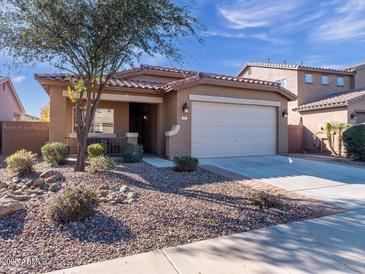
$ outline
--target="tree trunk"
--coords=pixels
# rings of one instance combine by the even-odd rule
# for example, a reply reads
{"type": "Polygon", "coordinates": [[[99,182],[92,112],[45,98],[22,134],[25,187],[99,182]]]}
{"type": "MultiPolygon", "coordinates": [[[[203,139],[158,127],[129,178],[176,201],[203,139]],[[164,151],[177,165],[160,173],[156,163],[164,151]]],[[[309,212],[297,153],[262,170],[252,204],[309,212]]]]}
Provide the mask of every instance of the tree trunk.
{"type": "Polygon", "coordinates": [[[342,155],[342,130],[339,130],[338,141],[338,151],[340,158],[342,155]]]}
{"type": "Polygon", "coordinates": [[[87,135],[88,134],[80,133],[78,135],[77,133],[78,145],[78,152],[76,165],[74,170],[77,171],[82,171],[82,173],[85,169],[86,157],[87,135]]]}
{"type": "Polygon", "coordinates": [[[329,147],[332,153],[337,156],[337,154],[335,150],[334,150],[332,138],[332,134],[327,132],[327,136],[329,147]]]}

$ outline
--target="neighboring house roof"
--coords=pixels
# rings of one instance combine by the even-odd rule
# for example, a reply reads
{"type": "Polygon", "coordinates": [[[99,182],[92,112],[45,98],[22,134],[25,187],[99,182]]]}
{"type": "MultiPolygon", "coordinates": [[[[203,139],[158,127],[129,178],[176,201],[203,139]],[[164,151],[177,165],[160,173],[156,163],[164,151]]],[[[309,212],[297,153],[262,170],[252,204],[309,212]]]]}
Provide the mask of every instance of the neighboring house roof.
{"type": "Polygon", "coordinates": [[[242,74],[248,67],[260,67],[269,68],[284,69],[295,70],[312,71],[336,73],[340,74],[353,75],[354,73],[345,69],[341,69],[325,68],[321,67],[307,66],[296,64],[276,63],[271,63],[253,62],[249,62],[239,71],[238,76],[242,74]]]}
{"type": "Polygon", "coordinates": [[[299,107],[292,110],[296,111],[309,111],[311,110],[322,109],[340,107],[346,106],[352,102],[365,98],[365,89],[358,89],[356,90],[348,91],[335,93],[322,98],[322,99],[318,100],[314,102],[299,106],[299,107]]]}
{"type": "Polygon", "coordinates": [[[6,76],[0,76],[0,84],[5,83],[3,82],[8,82],[11,88],[10,89],[20,109],[22,113],[25,113],[25,110],[21,101],[12,82],[10,78],[6,76]]]}
{"type": "MultiPolygon", "coordinates": [[[[277,92],[291,100],[296,100],[296,95],[281,87],[279,83],[254,79],[240,77],[236,77],[211,73],[196,72],[171,68],[167,68],[155,66],[149,66],[143,65],[139,68],[128,70],[126,73],[120,72],[108,82],[109,87],[119,87],[145,89],[147,92],[160,93],[164,93],[202,83],[217,85],[234,85],[238,87],[244,87],[241,85],[246,85],[246,87],[254,87],[258,89],[268,90],[277,92]],[[129,79],[126,77],[130,76],[129,72],[134,71],[141,71],[146,70],[151,70],[164,71],[184,74],[188,75],[182,79],[169,82],[147,81],[129,79]]],[[[65,74],[36,74],[35,78],[39,81],[47,80],[67,82],[69,75],[65,74]]]]}
{"type": "Polygon", "coordinates": [[[365,66],[365,62],[361,62],[363,63],[354,64],[346,67],[340,68],[346,71],[352,72],[356,72],[359,69],[365,66]]]}

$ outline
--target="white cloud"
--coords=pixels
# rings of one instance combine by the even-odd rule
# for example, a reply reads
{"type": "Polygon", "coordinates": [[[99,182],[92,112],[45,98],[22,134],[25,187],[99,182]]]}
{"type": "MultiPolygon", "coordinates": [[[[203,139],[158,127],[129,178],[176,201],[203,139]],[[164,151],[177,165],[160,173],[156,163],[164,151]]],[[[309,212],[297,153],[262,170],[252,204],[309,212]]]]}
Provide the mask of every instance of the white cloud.
{"type": "Polygon", "coordinates": [[[360,40],[365,38],[365,20],[364,16],[365,8],[365,0],[352,0],[345,2],[334,2],[335,6],[335,13],[331,16],[326,18],[320,26],[313,32],[312,36],[312,40],[318,40],[328,42],[342,42],[354,40],[360,40]]]}
{"type": "Polygon", "coordinates": [[[263,27],[267,27],[284,18],[292,16],[292,12],[300,6],[304,2],[298,1],[254,1],[250,0],[248,1],[236,1],[232,4],[227,4],[218,6],[218,12],[230,23],[229,27],[235,29],[241,29],[263,27]]]}
{"type": "Polygon", "coordinates": [[[16,77],[12,78],[12,81],[16,83],[21,83],[22,82],[27,78],[24,76],[18,75],[20,76],[14,76],[16,77]]]}
{"type": "Polygon", "coordinates": [[[206,36],[219,36],[229,38],[243,38],[247,36],[243,33],[236,33],[228,32],[212,31],[207,31],[203,34],[206,36]]]}
{"type": "Polygon", "coordinates": [[[365,0],[334,0],[323,2],[315,0],[285,0],[281,1],[269,0],[262,0],[258,1],[250,0],[233,0],[217,5],[218,14],[224,19],[225,25],[229,31],[223,31],[219,34],[227,34],[220,36],[229,37],[232,30],[240,30],[242,37],[258,39],[275,44],[286,44],[290,43],[291,35],[300,33],[304,38],[310,38],[310,41],[317,43],[326,42],[341,42],[357,40],[365,40],[365,0]]]}
{"type": "Polygon", "coordinates": [[[289,43],[283,39],[271,37],[269,34],[265,33],[258,33],[250,35],[250,37],[264,41],[274,43],[272,44],[284,45],[289,43]]]}

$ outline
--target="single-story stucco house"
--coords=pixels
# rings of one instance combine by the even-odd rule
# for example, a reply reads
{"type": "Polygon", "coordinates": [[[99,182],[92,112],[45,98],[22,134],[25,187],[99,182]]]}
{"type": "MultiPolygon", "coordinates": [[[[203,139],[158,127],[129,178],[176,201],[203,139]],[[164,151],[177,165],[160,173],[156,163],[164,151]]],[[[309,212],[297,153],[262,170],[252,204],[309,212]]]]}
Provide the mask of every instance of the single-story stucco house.
{"type": "MultiPolygon", "coordinates": [[[[288,101],[295,100],[296,96],[278,83],[266,81],[208,73],[202,73],[180,69],[143,65],[137,68],[122,71],[113,77],[102,95],[89,137],[126,142],[137,142],[143,145],[146,151],[170,158],[181,155],[192,155],[200,158],[263,155],[269,155],[288,152],[288,134],[287,111],[288,101]]],[[[35,77],[50,96],[50,118],[49,137],[50,141],[59,141],[74,144],[76,136],[74,130],[74,106],[67,96],[68,79],[66,74],[36,74],[35,77]]]]}

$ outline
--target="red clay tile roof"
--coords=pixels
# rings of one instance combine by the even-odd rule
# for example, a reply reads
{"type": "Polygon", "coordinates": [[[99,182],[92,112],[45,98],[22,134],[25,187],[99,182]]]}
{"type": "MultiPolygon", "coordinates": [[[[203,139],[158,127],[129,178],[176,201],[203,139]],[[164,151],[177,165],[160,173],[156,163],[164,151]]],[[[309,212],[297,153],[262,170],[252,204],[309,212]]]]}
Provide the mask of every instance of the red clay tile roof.
{"type": "Polygon", "coordinates": [[[351,102],[365,98],[365,89],[359,89],[355,90],[335,93],[325,97],[321,99],[314,102],[299,106],[298,108],[294,109],[294,111],[306,111],[318,109],[332,108],[337,107],[346,106],[351,102]]]}
{"type": "MultiPolygon", "coordinates": [[[[186,78],[169,82],[146,81],[130,79],[123,77],[124,73],[123,72],[119,73],[109,81],[108,85],[115,87],[138,88],[162,93],[171,91],[176,87],[180,87],[184,85],[199,81],[203,79],[209,79],[218,80],[224,82],[230,82],[251,84],[259,86],[271,87],[275,92],[275,90],[290,99],[295,99],[296,95],[285,89],[281,88],[279,83],[261,80],[217,74],[213,73],[208,73],[196,72],[185,70],[155,66],[149,66],[143,65],[139,68],[133,69],[134,71],[148,69],[181,73],[188,74],[186,78]]],[[[36,74],[35,77],[38,80],[56,80],[66,82],[69,75],[65,74],[36,74]]]]}
{"type": "Polygon", "coordinates": [[[340,68],[346,71],[352,72],[356,72],[358,69],[359,68],[364,66],[365,64],[365,62],[360,63],[354,64],[346,67],[340,68]]]}
{"type": "Polygon", "coordinates": [[[143,64],[138,67],[125,70],[118,72],[118,76],[126,76],[126,77],[132,74],[141,72],[146,71],[158,71],[170,73],[174,73],[181,74],[181,78],[182,76],[184,78],[190,76],[195,75],[199,72],[194,71],[181,69],[175,68],[171,68],[167,67],[157,66],[143,64]]]}
{"type": "MultiPolygon", "coordinates": [[[[167,83],[165,82],[146,81],[138,80],[126,79],[118,77],[114,77],[108,82],[108,86],[115,87],[137,88],[149,90],[154,91],[161,91],[162,87],[167,83]]],[[[40,80],[56,80],[60,81],[67,82],[68,80],[69,75],[65,74],[36,74],[35,77],[40,80]]]]}
{"type": "Polygon", "coordinates": [[[251,66],[261,67],[276,68],[299,70],[313,70],[327,72],[332,72],[344,74],[353,74],[353,72],[348,70],[339,68],[339,69],[308,66],[296,64],[276,63],[255,62],[249,62],[240,70],[239,75],[248,67],[251,66]]]}

